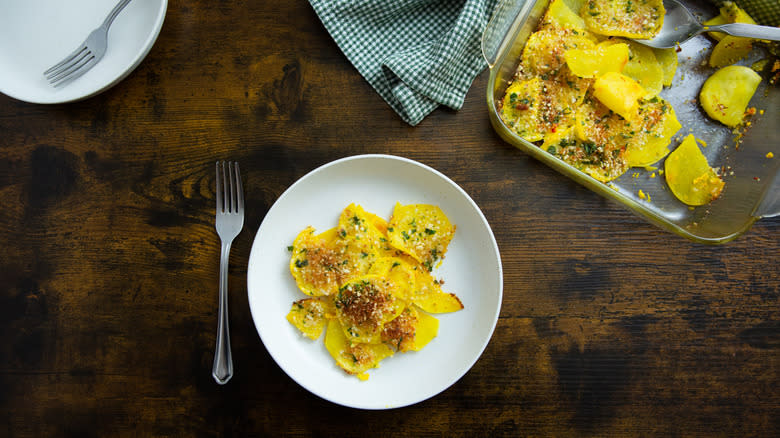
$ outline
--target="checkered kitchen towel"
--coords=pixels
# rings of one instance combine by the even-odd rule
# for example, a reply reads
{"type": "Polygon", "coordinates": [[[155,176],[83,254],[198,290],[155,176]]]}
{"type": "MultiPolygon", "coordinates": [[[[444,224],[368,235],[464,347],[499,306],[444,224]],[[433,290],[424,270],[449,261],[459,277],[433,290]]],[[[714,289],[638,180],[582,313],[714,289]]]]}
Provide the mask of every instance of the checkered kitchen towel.
{"type": "Polygon", "coordinates": [[[480,47],[481,35],[498,0],[310,0],[311,4],[332,37],[349,60],[382,97],[407,123],[414,126],[441,104],[456,110],[461,108],[466,94],[474,79],[486,66],[480,47]]]}

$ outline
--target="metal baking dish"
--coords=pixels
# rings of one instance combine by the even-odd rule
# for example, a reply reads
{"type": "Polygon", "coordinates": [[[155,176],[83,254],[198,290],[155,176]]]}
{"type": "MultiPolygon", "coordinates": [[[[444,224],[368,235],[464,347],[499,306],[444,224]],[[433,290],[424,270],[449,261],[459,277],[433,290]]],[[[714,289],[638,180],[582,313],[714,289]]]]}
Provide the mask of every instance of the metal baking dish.
{"type": "MultiPolygon", "coordinates": [[[[633,168],[608,185],[594,179],[517,135],[502,122],[497,107],[518,66],[521,52],[529,35],[534,31],[551,0],[501,0],[483,34],[482,49],[490,69],[487,96],[490,119],[495,130],[506,141],[577,182],[606,197],[613,199],[652,223],[697,242],[716,244],[728,242],[748,230],[757,219],[780,215],[780,92],[778,85],[768,86],[769,64],[762,74],[763,79],[749,106],[765,111],[752,117],[752,126],[745,132],[741,143],[737,144],[736,136],[730,129],[709,118],[696,102],[702,83],[715,71],[706,64],[713,43],[708,37],[701,35],[683,44],[679,56],[679,66],[672,86],[661,91],[661,96],[672,104],[683,127],[673,140],[670,150],[677,146],[684,135],[691,133],[708,144],[702,150],[712,167],[719,168],[726,184],[720,198],[705,206],[692,208],[677,200],[668,188],[664,176],[645,169],[633,168]],[[639,197],[639,190],[650,197],[649,201],[639,197]]],[[[687,6],[705,20],[719,12],[704,1],[687,1],[687,6]]],[[[750,65],[766,55],[759,48],[743,65],[750,65]]],[[[663,170],[663,160],[653,166],[663,170]]]]}

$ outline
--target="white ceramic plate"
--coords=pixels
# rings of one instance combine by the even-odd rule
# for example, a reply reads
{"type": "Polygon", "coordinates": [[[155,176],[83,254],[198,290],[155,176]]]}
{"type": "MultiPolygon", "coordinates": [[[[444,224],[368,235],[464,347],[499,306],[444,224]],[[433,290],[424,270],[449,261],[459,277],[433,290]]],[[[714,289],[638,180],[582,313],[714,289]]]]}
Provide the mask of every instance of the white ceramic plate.
{"type": "Polygon", "coordinates": [[[81,77],[62,87],[54,88],[47,83],[42,73],[70,53],[87,38],[90,32],[99,26],[118,1],[112,0],[0,0],[0,92],[22,101],[45,104],[62,103],[84,99],[106,90],[126,77],[145,57],[155,42],[162,26],[167,8],[167,0],[132,0],[113,22],[108,35],[108,49],[102,60],[81,77]]]}
{"type": "Polygon", "coordinates": [[[307,174],[283,193],[266,215],[257,233],[251,252],[248,269],[248,298],[253,319],[263,343],[273,358],[290,377],[312,393],[337,404],[364,409],[388,409],[414,404],[440,393],[461,378],[479,358],[491,337],[498,318],[502,297],[503,278],[499,252],[493,233],[479,208],[463,190],[447,177],[431,168],[408,159],[385,155],[360,155],[331,162],[307,174]],[[310,224],[320,232],[336,226],[340,212],[353,201],[369,211],[389,220],[395,204],[427,203],[440,206],[457,228],[442,265],[433,274],[445,280],[444,289],[457,295],[466,307],[458,312],[439,315],[440,327],[438,336],[420,352],[399,353],[381,362],[381,367],[369,371],[370,378],[365,382],[347,374],[336,365],[324,346],[324,335],[316,342],[305,338],[285,318],[294,300],[306,297],[297,287],[289,271],[290,254],[287,248],[301,230],[310,224]]]}

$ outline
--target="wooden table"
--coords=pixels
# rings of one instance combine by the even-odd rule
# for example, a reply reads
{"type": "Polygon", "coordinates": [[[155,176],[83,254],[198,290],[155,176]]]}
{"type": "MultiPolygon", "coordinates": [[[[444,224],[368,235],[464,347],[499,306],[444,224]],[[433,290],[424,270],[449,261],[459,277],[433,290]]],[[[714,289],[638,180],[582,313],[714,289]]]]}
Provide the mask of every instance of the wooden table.
{"type": "Polygon", "coordinates": [[[780,282],[778,271],[780,219],[764,219],[736,241],[717,247],[695,244],[652,226],[617,205],[572,182],[500,140],[489,124],[485,103],[486,71],[477,78],[461,111],[438,109],[415,128],[407,125],[386,105],[342,55],[306,1],[222,2],[171,2],[161,35],[145,61],[125,80],[101,95],[81,102],[47,107],[0,98],[0,307],[0,436],[48,436],[411,436],[778,436],[780,432],[780,282]],[[264,215],[282,192],[305,173],[332,160],[361,153],[387,153],[411,158],[440,170],[464,188],[480,206],[492,227],[502,254],[505,281],[503,306],[492,341],[471,371],[442,394],[416,405],[390,411],[361,411],[334,405],[303,390],[276,365],[262,345],[249,313],[245,283],[250,246],[264,215]],[[217,386],[211,376],[216,324],[219,242],[214,230],[214,162],[222,158],[241,162],[247,201],[246,225],[231,251],[230,301],[235,377],[225,386],[217,386]]]}

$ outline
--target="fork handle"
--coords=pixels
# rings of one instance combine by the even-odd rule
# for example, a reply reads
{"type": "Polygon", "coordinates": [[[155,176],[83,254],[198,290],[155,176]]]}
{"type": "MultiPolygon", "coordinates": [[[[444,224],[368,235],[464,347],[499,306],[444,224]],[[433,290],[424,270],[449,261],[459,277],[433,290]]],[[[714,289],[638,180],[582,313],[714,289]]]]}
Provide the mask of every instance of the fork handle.
{"type": "Polygon", "coordinates": [[[228,264],[231,242],[222,242],[221,256],[220,261],[219,306],[218,315],[218,327],[212,375],[218,384],[223,385],[229,381],[233,374],[233,368],[229,329],[228,306],[228,264]]]}
{"type": "Polygon", "coordinates": [[[131,0],[121,0],[112,10],[108,15],[104,21],[102,27],[108,28],[119,13],[129,4],[131,0]]]}

